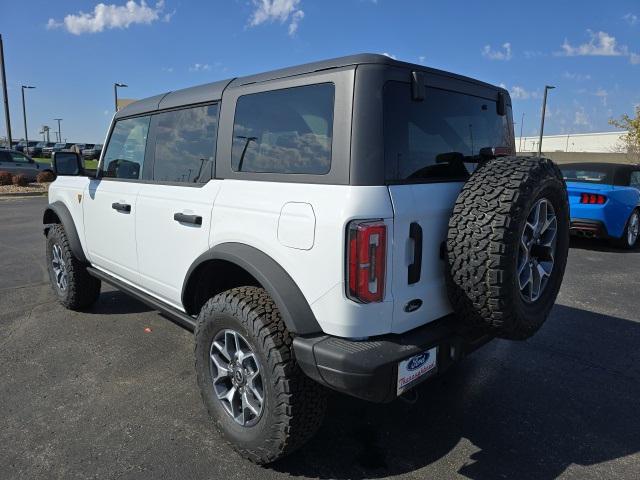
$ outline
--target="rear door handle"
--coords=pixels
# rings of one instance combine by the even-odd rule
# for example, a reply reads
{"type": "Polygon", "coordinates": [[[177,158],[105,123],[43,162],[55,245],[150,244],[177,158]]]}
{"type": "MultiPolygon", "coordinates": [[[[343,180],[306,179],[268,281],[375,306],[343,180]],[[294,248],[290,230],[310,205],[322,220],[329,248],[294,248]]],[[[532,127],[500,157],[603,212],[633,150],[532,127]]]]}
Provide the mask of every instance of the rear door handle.
{"type": "Polygon", "coordinates": [[[188,223],[196,225],[202,225],[202,216],[185,214],[180,212],[174,214],[174,220],[181,223],[188,223]]]}
{"type": "Polygon", "coordinates": [[[412,222],[410,225],[410,230],[409,235],[414,244],[414,256],[413,263],[408,266],[408,284],[415,284],[420,280],[421,274],[422,254],[423,234],[421,226],[416,222],[412,222]]]}
{"type": "Polygon", "coordinates": [[[113,203],[112,204],[112,208],[118,211],[126,213],[130,213],[131,211],[131,205],[127,204],[117,203],[119,202],[115,202],[113,203]]]}

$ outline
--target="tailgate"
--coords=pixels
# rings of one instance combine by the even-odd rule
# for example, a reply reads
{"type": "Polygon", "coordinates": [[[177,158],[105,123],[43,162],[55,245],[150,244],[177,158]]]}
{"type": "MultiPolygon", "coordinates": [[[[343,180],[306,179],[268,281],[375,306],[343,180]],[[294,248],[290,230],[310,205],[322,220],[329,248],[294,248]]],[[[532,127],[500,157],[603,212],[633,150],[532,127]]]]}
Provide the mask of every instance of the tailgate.
{"type": "Polygon", "coordinates": [[[397,333],[404,332],[453,312],[446,294],[445,275],[445,263],[441,256],[441,246],[446,239],[448,223],[454,203],[463,184],[462,182],[448,183],[409,184],[388,186],[394,212],[394,223],[392,245],[393,262],[391,271],[394,306],[392,332],[397,333]],[[421,260],[416,267],[411,267],[420,256],[421,248],[421,260]],[[421,303],[419,308],[411,310],[421,303]],[[422,239],[419,243],[420,232],[422,239]]]}

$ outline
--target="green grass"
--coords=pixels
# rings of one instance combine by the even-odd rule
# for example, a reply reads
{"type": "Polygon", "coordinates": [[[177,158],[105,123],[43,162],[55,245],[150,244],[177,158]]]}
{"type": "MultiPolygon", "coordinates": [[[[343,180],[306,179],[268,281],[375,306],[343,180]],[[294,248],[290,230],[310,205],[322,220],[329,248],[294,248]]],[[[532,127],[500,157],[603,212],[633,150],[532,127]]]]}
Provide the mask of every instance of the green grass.
{"type": "MultiPolygon", "coordinates": [[[[85,168],[90,169],[97,169],[98,164],[98,160],[84,160],[84,164],[85,168]]],[[[39,163],[51,164],[51,160],[50,158],[46,158],[34,157],[34,160],[39,163]]]]}

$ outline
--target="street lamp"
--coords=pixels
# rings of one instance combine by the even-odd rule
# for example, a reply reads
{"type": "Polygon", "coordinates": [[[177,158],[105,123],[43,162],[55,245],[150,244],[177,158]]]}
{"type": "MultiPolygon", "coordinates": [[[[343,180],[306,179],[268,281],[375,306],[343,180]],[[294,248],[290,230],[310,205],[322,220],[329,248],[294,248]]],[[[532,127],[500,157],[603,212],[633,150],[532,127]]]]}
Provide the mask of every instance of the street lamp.
{"type": "Polygon", "coordinates": [[[53,120],[57,121],[58,125],[58,142],[60,143],[62,142],[61,131],[61,124],[60,122],[64,119],[60,118],[56,118],[53,120]]]}
{"type": "Polygon", "coordinates": [[[128,85],[121,83],[114,83],[114,88],[115,106],[115,110],[117,113],[118,109],[118,95],[117,90],[120,86],[120,88],[124,88],[128,87],[128,85]]]}
{"type": "Polygon", "coordinates": [[[546,111],[546,107],[548,91],[556,87],[547,85],[545,87],[543,100],[542,111],[541,125],[540,130],[540,135],[538,147],[538,156],[542,156],[542,144],[544,127],[546,111]]]}
{"type": "Polygon", "coordinates": [[[22,97],[23,115],[24,119],[25,141],[26,145],[24,149],[24,153],[28,153],[28,143],[27,122],[26,112],[25,101],[25,95],[24,93],[25,89],[33,89],[36,87],[22,85],[21,88],[22,97]]]}

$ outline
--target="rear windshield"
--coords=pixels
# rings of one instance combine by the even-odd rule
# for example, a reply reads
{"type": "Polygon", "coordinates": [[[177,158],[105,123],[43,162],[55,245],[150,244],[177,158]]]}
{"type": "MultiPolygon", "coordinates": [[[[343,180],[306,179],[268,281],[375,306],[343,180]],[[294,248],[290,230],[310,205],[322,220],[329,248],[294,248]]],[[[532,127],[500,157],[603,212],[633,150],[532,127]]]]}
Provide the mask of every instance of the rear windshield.
{"type": "Polygon", "coordinates": [[[466,179],[476,165],[469,161],[474,159],[483,147],[503,147],[514,151],[514,141],[511,121],[511,109],[507,105],[507,114],[503,116],[498,115],[496,101],[451,91],[427,87],[425,101],[412,101],[410,83],[388,82],[385,86],[384,96],[385,174],[388,183],[405,183],[439,181],[458,181],[466,179]]]}
{"type": "Polygon", "coordinates": [[[607,166],[600,166],[596,165],[592,166],[576,166],[568,165],[562,166],[560,166],[565,181],[572,182],[584,182],[591,183],[612,184],[612,169],[607,166]]]}

